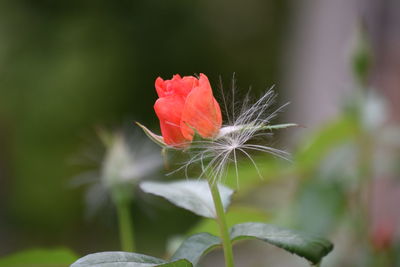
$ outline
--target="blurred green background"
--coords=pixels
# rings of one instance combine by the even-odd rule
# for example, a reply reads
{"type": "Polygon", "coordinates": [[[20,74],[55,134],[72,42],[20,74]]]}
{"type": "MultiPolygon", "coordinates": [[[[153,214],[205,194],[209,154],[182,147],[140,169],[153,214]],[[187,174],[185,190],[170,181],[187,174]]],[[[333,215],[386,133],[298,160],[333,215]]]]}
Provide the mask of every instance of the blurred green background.
{"type": "MultiPolygon", "coordinates": [[[[96,134],[97,126],[113,129],[123,128],[133,131],[135,121],[139,121],[158,133],[159,126],[152,107],[156,98],[154,83],[156,77],[170,78],[173,74],[190,75],[205,72],[217,92],[219,76],[228,89],[234,72],[237,76],[240,91],[246,92],[251,85],[255,96],[275,84],[281,104],[289,101],[293,103],[284,117],[286,121],[297,122],[307,127],[284,131],[274,143],[293,152],[294,163],[283,163],[261,155],[258,161],[268,179],[260,181],[248,162],[243,163],[244,183],[235,203],[239,206],[254,205],[264,213],[260,216],[244,212],[240,221],[250,216],[326,235],[338,242],[336,253],[328,263],[334,266],[383,266],[397,266],[399,212],[392,211],[392,204],[399,200],[399,189],[393,193],[386,192],[398,186],[399,139],[399,109],[400,67],[398,3],[394,0],[375,1],[298,2],[285,0],[217,1],[149,0],[91,1],[1,0],[0,5],[0,256],[31,248],[67,247],[79,255],[100,251],[119,249],[117,224],[114,211],[110,206],[89,219],[85,214],[85,187],[72,186],[73,178],[88,170],[98,169],[104,153],[96,134]],[[371,241],[376,216],[384,219],[375,241],[371,241]],[[373,193],[381,175],[390,186],[381,186],[377,198],[373,193]],[[376,215],[374,211],[390,206],[388,213],[376,215]],[[284,200],[274,190],[291,196],[284,200]],[[353,248],[359,256],[355,257],[346,246],[353,248]],[[378,201],[391,193],[391,199],[378,201]],[[354,210],[366,213],[354,215],[354,210]]],[[[158,256],[165,256],[167,239],[177,234],[183,235],[199,223],[198,218],[157,198],[147,198],[137,191],[132,207],[139,252],[158,256]]]]}

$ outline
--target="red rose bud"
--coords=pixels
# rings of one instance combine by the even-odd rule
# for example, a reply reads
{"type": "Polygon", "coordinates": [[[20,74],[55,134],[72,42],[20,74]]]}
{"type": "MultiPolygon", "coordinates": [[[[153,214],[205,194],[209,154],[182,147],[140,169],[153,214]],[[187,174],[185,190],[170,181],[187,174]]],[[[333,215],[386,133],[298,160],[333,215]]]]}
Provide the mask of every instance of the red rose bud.
{"type": "Polygon", "coordinates": [[[201,74],[199,79],[192,76],[186,76],[182,78],[178,75],[174,75],[171,80],[164,80],[158,76],[155,83],[156,90],[159,97],[154,106],[155,111],[160,121],[161,133],[166,144],[178,147],[183,147],[192,141],[195,131],[203,138],[212,138],[216,136],[222,124],[222,117],[220,108],[218,103],[214,98],[210,84],[206,75],[201,74]]]}

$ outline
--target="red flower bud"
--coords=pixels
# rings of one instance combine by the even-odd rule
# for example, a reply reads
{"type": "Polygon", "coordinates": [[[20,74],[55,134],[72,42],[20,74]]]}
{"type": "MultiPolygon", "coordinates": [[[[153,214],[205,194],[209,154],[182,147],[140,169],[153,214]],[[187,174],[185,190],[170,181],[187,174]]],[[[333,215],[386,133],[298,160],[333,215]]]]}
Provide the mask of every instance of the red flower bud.
{"type": "Polygon", "coordinates": [[[185,147],[187,143],[192,141],[195,131],[204,138],[212,138],[218,133],[222,123],[221,111],[218,103],[214,98],[210,84],[206,75],[201,74],[199,79],[192,76],[186,76],[182,78],[178,75],[174,75],[171,80],[164,80],[158,76],[155,82],[156,91],[159,97],[154,106],[155,111],[160,121],[161,132],[166,144],[179,147],[185,147]]]}

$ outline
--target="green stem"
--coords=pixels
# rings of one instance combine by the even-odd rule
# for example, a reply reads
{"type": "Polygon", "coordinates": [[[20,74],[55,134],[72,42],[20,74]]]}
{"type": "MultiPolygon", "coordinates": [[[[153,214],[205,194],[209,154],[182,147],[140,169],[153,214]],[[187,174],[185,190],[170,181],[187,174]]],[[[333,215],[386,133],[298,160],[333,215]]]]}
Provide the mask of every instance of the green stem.
{"type": "Polygon", "coordinates": [[[234,264],[232,246],[231,241],[227,226],[225,214],[218,187],[216,182],[212,183],[214,182],[209,181],[209,185],[213,199],[215,207],[217,217],[217,221],[219,226],[220,235],[222,240],[225,260],[225,266],[228,267],[234,267],[234,264]]]}
{"type": "Polygon", "coordinates": [[[119,224],[119,228],[121,247],[123,251],[132,252],[136,251],[135,250],[134,238],[133,229],[133,224],[130,209],[130,202],[127,198],[123,200],[115,201],[115,204],[117,209],[117,213],[119,224]]]}

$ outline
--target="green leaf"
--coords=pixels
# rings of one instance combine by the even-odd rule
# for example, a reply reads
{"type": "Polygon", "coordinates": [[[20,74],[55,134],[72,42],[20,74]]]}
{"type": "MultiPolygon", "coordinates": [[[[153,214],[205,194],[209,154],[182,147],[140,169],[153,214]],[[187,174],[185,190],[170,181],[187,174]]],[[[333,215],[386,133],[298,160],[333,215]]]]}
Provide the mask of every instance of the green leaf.
{"type": "Polygon", "coordinates": [[[74,253],[67,249],[52,249],[50,250],[46,249],[31,249],[29,250],[21,251],[2,258],[0,260],[0,267],[28,267],[35,266],[58,267],[68,266],[78,258],[74,253]]]}
{"type": "Polygon", "coordinates": [[[221,240],[217,237],[208,233],[200,233],[191,236],[186,239],[181,245],[173,256],[171,260],[185,259],[189,260],[193,265],[196,265],[202,256],[214,248],[221,245],[221,240]]]}
{"type": "Polygon", "coordinates": [[[167,267],[192,267],[192,265],[189,261],[182,259],[175,261],[168,262],[164,260],[157,258],[141,254],[136,253],[124,252],[101,252],[99,253],[90,254],[81,258],[71,265],[71,267],[154,267],[158,266],[167,267]]]}
{"type": "MultiPolygon", "coordinates": [[[[140,184],[140,188],[145,192],[163,197],[179,207],[184,208],[200,216],[211,218],[216,218],[216,213],[209,187],[208,182],[204,180],[182,180],[184,181],[166,182],[144,182],[140,184]]],[[[231,198],[234,191],[220,184],[218,185],[225,211],[230,204],[231,198]]]]}
{"type": "Polygon", "coordinates": [[[255,238],[266,242],[286,250],[297,255],[305,258],[314,264],[319,263],[323,257],[327,255],[333,248],[333,244],[329,241],[325,239],[296,231],[282,228],[275,226],[262,223],[245,223],[239,224],[231,228],[231,236],[232,240],[237,240],[251,238],[255,238]]]}
{"type": "Polygon", "coordinates": [[[166,263],[164,260],[153,257],[135,253],[121,252],[101,252],[99,253],[90,254],[81,258],[71,265],[71,267],[108,267],[106,266],[115,267],[125,266],[128,267],[142,267],[155,266],[166,263]]]}
{"type": "Polygon", "coordinates": [[[164,148],[167,147],[173,149],[173,147],[168,146],[164,141],[163,137],[155,134],[152,132],[146,127],[138,122],[136,122],[136,123],[153,142],[160,146],[164,148]]]}
{"type": "Polygon", "coordinates": [[[186,259],[180,259],[178,260],[169,262],[161,265],[156,265],[159,267],[193,267],[193,264],[189,261],[186,259]]]}

